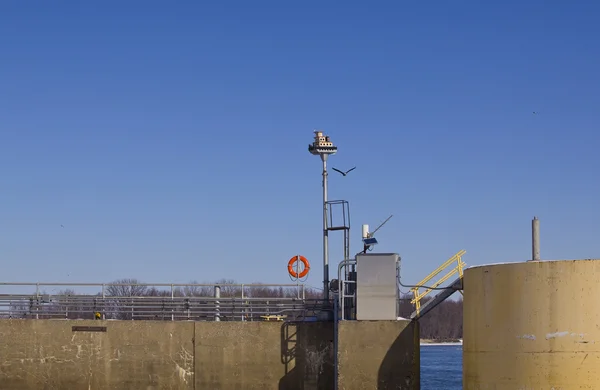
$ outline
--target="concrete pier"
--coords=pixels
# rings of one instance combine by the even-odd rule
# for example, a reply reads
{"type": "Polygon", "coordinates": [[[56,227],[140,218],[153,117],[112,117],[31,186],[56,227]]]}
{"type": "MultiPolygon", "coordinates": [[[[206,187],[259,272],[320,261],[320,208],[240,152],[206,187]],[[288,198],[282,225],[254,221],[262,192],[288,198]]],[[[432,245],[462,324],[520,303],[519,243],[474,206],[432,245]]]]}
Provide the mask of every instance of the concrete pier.
{"type": "MultiPolygon", "coordinates": [[[[124,321],[60,320],[6,320],[0,320],[0,387],[13,390],[64,389],[112,390],[205,389],[317,389],[332,390],[335,382],[334,324],[326,322],[306,323],[260,322],[124,321]]],[[[408,321],[345,321],[340,324],[338,364],[339,389],[419,389],[419,356],[418,325],[408,321]]]]}
{"type": "Polygon", "coordinates": [[[420,390],[420,343],[418,322],[412,321],[342,321],[339,326],[338,371],[338,390],[363,389],[397,389],[420,390]]]}

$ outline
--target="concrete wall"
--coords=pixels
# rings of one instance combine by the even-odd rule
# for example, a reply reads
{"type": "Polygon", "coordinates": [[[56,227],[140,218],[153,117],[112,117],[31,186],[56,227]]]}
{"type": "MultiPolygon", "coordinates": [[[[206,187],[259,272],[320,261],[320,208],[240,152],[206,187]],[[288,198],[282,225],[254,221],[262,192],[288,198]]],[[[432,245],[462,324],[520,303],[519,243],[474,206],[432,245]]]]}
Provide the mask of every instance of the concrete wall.
{"type": "MultiPolygon", "coordinates": [[[[333,323],[229,322],[113,321],[41,320],[0,320],[0,389],[21,390],[61,390],[140,389],[145,390],[178,389],[321,389],[330,390],[334,388],[333,323]],[[73,331],[72,326],[106,326],[106,332],[73,331]]],[[[340,389],[364,389],[413,388],[418,381],[418,328],[407,322],[349,321],[340,324],[340,389]]]]}
{"type": "Polygon", "coordinates": [[[320,384],[323,389],[333,388],[333,351],[330,346],[333,340],[333,323],[321,323],[285,324],[281,322],[219,322],[117,321],[6,320],[0,320],[0,388],[15,390],[63,389],[68,390],[84,389],[145,390],[172,389],[303,389],[312,384],[320,384]],[[106,332],[72,332],[72,326],[106,326],[106,332]]]}
{"type": "Polygon", "coordinates": [[[208,322],[196,324],[196,389],[333,389],[333,323],[301,323],[297,324],[277,322],[208,322]]]}
{"type": "Polygon", "coordinates": [[[420,389],[420,340],[418,323],[409,321],[344,321],[339,324],[338,349],[338,390],[363,389],[399,389],[416,390],[420,389]]]}
{"type": "Polygon", "coordinates": [[[502,264],[468,268],[464,275],[464,307],[463,384],[465,390],[478,389],[594,389],[600,386],[600,352],[597,347],[600,342],[600,311],[597,300],[600,295],[600,260],[578,260],[574,261],[546,261],[502,264]]]}
{"type": "Polygon", "coordinates": [[[0,388],[13,390],[54,389],[145,389],[193,389],[194,355],[194,323],[172,322],[92,321],[26,320],[0,320],[0,388]],[[72,332],[72,326],[107,326],[107,332],[72,332]]]}

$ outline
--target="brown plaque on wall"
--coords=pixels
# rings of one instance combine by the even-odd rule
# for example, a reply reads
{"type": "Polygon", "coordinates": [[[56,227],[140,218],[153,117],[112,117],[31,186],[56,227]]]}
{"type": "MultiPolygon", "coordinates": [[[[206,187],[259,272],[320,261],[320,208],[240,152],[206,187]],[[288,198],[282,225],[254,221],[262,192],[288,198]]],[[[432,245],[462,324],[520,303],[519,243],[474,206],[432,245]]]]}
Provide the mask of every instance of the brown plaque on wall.
{"type": "Polygon", "coordinates": [[[72,331],[75,332],[106,332],[107,328],[104,326],[72,326],[72,331]]]}

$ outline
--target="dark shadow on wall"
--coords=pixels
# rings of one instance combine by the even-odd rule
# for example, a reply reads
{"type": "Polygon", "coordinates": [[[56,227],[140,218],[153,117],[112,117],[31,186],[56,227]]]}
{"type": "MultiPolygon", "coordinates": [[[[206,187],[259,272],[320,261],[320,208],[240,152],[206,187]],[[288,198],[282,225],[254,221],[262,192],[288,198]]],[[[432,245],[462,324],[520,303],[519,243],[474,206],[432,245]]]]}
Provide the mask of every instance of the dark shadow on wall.
{"type": "Polygon", "coordinates": [[[378,390],[398,389],[407,390],[420,390],[420,344],[419,325],[417,321],[411,321],[400,333],[388,350],[380,366],[378,373],[378,390]]]}
{"type": "Polygon", "coordinates": [[[333,322],[284,322],[281,327],[281,361],[284,367],[284,375],[279,382],[279,390],[292,390],[317,389],[330,390],[334,388],[334,377],[333,322]]]}

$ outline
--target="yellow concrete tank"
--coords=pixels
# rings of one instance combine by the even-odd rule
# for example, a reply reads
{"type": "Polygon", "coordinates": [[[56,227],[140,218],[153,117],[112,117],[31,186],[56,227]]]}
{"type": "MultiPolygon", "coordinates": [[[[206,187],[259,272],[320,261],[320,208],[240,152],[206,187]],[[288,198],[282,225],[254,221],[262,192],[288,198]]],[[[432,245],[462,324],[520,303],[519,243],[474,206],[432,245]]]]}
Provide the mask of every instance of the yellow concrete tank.
{"type": "Polygon", "coordinates": [[[464,275],[463,386],[464,390],[479,389],[556,389],[600,389],[600,260],[570,260],[566,261],[540,261],[479,266],[466,269],[464,275]]]}

